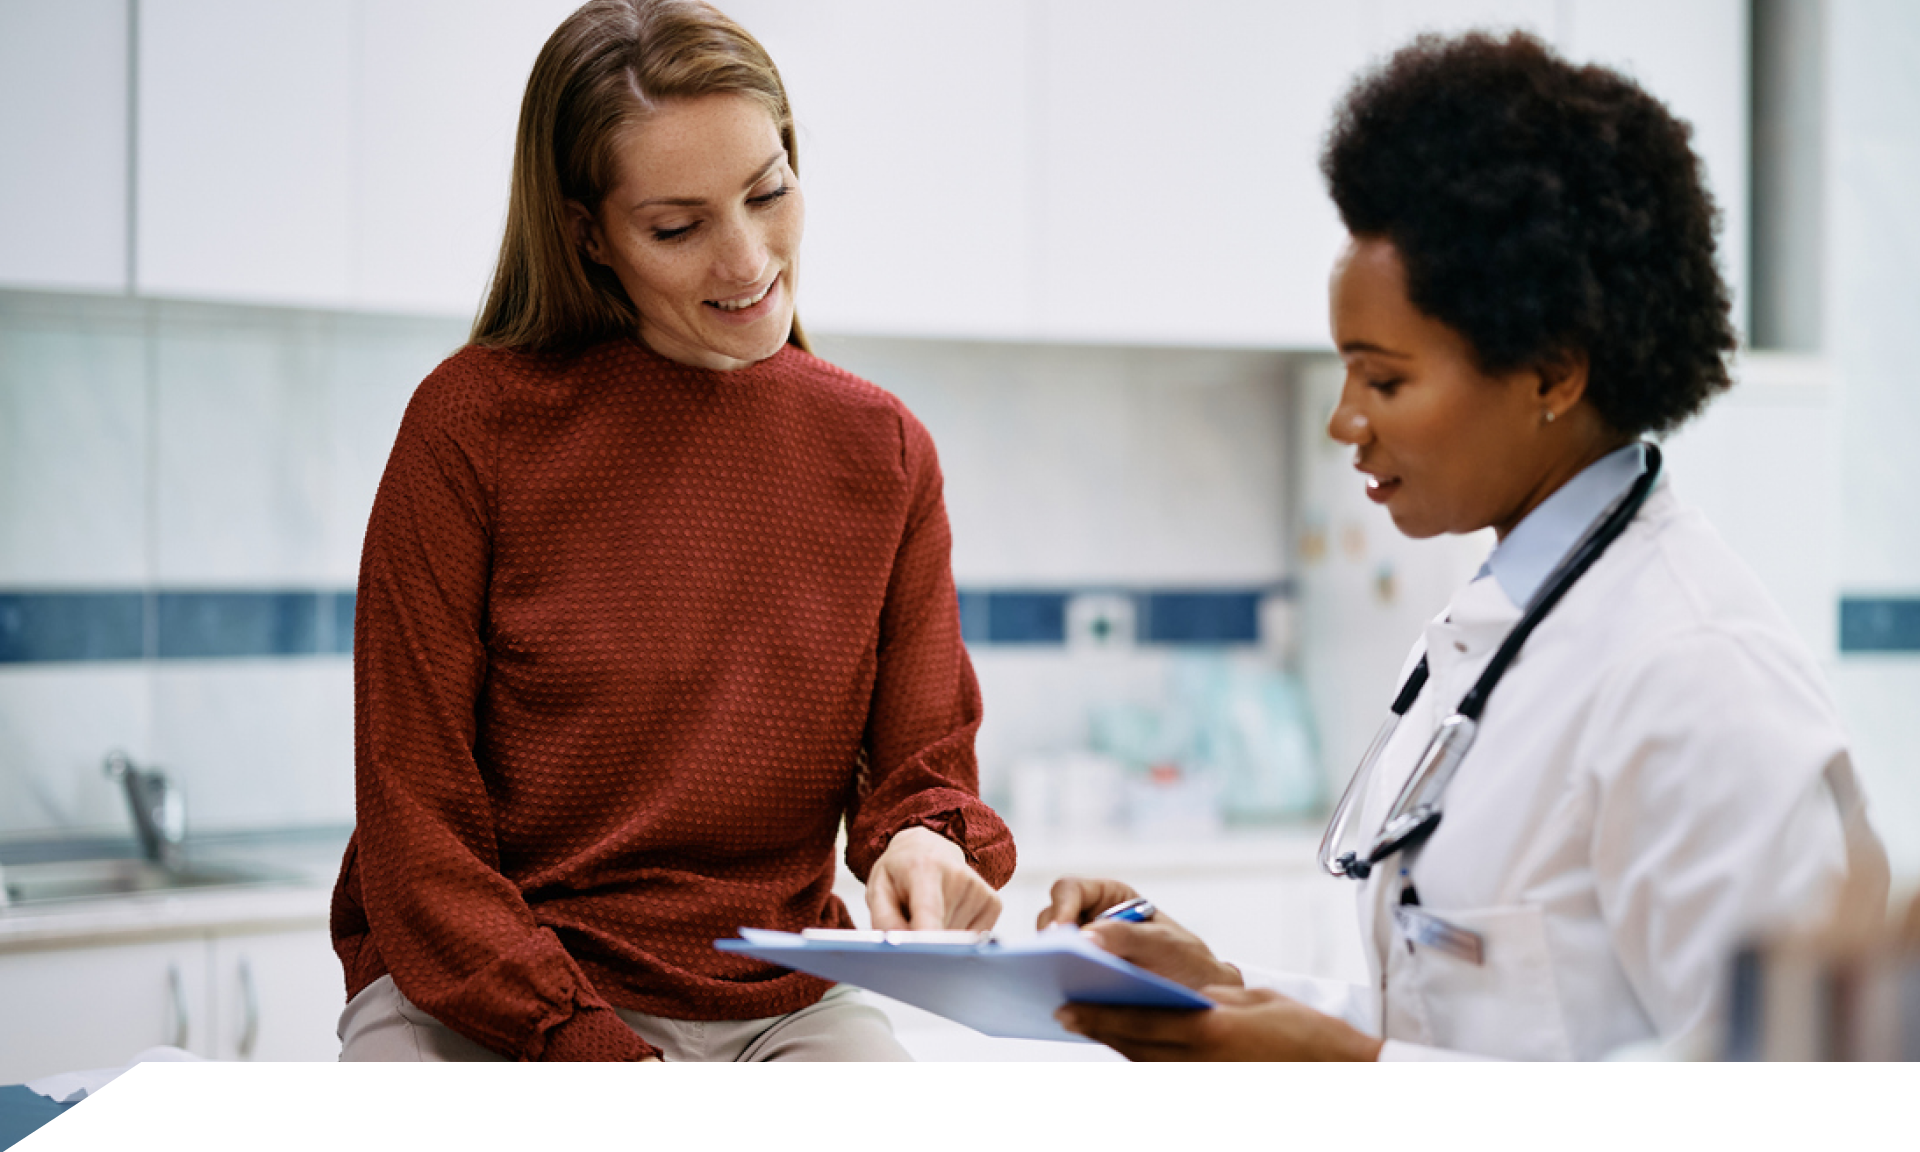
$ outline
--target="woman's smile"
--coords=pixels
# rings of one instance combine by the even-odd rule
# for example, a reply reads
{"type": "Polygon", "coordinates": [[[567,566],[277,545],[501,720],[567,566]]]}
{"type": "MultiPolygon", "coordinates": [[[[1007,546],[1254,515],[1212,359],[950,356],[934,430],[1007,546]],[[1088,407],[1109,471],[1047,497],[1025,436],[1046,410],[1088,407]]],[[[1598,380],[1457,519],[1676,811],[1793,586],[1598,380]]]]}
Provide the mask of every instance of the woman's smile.
{"type": "Polygon", "coordinates": [[[730,300],[707,300],[708,305],[726,313],[742,313],[766,299],[766,295],[774,289],[774,284],[780,283],[780,276],[776,276],[746,296],[736,296],[730,300]]]}
{"type": "Polygon", "coordinates": [[[612,270],[639,315],[640,337],[656,352],[678,362],[725,372],[771,357],[788,341],[794,314],[794,271],[804,224],[804,201],[777,126],[763,106],[741,95],[721,94],[660,103],[622,137],[616,155],[617,183],[597,212],[578,208],[582,247],[590,258],[612,270]]]}

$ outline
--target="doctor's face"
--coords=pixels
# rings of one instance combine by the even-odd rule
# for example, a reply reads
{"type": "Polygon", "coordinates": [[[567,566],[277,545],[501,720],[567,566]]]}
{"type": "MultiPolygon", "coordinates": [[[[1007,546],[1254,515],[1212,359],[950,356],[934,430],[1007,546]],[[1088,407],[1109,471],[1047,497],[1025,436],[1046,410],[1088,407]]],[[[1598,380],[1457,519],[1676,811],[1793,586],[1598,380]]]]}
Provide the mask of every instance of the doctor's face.
{"type": "Polygon", "coordinates": [[[616,182],[595,215],[575,205],[581,245],[589,258],[613,270],[640,315],[640,337],[655,351],[676,362],[726,371],[773,356],[787,340],[792,326],[794,281],[804,217],[803,198],[775,123],[762,105],[743,95],[718,94],[662,104],[620,139],[616,182]]]}
{"type": "Polygon", "coordinates": [[[1538,433],[1542,423],[1540,376],[1531,370],[1492,376],[1480,370],[1470,344],[1458,331],[1418,310],[1408,298],[1405,268],[1396,247],[1383,238],[1355,238],[1335,263],[1330,294],[1332,333],[1346,370],[1340,399],[1328,425],[1332,438],[1355,449],[1354,466],[1365,475],[1368,497],[1386,507],[1397,528],[1414,539],[1491,527],[1502,537],[1551,490],[1551,461],[1538,433]]]}

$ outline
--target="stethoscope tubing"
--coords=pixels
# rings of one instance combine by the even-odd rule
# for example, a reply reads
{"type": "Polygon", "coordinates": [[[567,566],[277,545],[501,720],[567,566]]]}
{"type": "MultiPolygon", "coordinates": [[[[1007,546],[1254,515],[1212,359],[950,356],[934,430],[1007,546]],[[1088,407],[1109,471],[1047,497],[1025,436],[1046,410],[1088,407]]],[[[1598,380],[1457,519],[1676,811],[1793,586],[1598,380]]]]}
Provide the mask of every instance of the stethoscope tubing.
{"type": "Polygon", "coordinates": [[[1641,510],[1661,474],[1662,460],[1658,446],[1644,442],[1645,469],[1625,494],[1555,568],[1455,710],[1436,730],[1414,771],[1409,776],[1363,858],[1353,851],[1333,855],[1345,840],[1355,798],[1403,718],[1429,678],[1429,665],[1424,654],[1396,695],[1389,716],[1372,741],[1338,801],[1318,850],[1321,867],[1332,875],[1364,880],[1378,863],[1399,851],[1419,845],[1436,830],[1441,818],[1440,800],[1474,741],[1481,716],[1492,693],[1530,635],[1571,588],[1624,532],[1641,510]]]}

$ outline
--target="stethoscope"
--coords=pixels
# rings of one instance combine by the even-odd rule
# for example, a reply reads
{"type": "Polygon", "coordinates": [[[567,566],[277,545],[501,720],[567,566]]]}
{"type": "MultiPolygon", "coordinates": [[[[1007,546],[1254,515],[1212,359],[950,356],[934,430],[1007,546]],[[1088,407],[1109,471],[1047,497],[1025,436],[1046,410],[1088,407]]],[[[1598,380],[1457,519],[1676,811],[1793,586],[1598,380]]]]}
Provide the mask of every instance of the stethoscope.
{"type": "Polygon", "coordinates": [[[1430,671],[1424,654],[1396,696],[1390,715],[1371,742],[1333,812],[1319,848],[1319,864],[1328,874],[1365,880],[1375,865],[1400,851],[1417,847],[1433,833],[1441,821],[1441,797],[1473,743],[1486,702],[1529,635],[1580,577],[1624,531],[1641,509],[1659,476],[1662,458],[1656,445],[1644,444],[1645,469],[1631,487],[1556,567],[1453,714],[1439,725],[1364,856],[1350,849],[1341,853],[1356,796],[1360,796],[1400,721],[1424,687],[1430,671]]]}

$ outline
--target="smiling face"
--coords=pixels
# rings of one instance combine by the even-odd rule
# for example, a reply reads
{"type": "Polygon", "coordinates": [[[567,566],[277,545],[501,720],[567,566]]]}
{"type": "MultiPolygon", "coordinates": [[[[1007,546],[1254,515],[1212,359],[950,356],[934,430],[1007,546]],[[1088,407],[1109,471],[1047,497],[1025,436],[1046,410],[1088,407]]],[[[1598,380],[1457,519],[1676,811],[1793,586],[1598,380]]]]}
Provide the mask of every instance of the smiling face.
{"type": "Polygon", "coordinates": [[[1336,264],[1330,289],[1333,338],[1346,367],[1341,397],[1328,425],[1333,439],[1355,447],[1355,467],[1366,474],[1369,498],[1386,506],[1398,529],[1415,539],[1492,527],[1502,539],[1532,509],[1588,464],[1626,440],[1606,430],[1591,405],[1583,402],[1586,378],[1585,358],[1570,358],[1560,366],[1491,374],[1481,371],[1471,346],[1458,331],[1420,311],[1409,299],[1405,266],[1390,240],[1363,237],[1352,240],[1336,264]]]}
{"type": "Polygon", "coordinates": [[[769,358],[787,341],[792,325],[794,280],[804,218],[804,201],[775,123],[762,104],[742,95],[720,94],[663,103],[618,142],[616,180],[596,215],[574,205],[580,244],[589,258],[612,269],[640,315],[640,337],[657,353],[682,364],[727,371],[769,358]]]}

